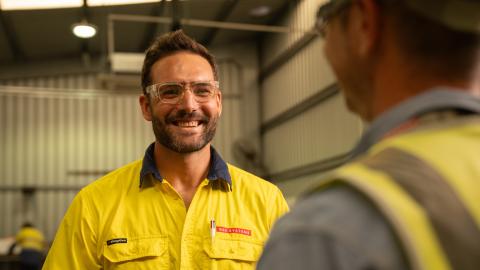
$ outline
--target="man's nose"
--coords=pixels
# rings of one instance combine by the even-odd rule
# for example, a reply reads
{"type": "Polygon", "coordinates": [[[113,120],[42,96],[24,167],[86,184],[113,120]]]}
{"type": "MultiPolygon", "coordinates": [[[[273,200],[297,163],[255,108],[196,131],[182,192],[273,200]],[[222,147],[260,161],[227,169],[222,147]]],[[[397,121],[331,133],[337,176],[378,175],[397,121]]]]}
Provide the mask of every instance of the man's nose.
{"type": "Polygon", "coordinates": [[[182,109],[188,112],[192,112],[197,110],[199,105],[195,98],[194,94],[189,89],[185,89],[184,93],[182,97],[179,102],[178,106],[182,109]]]}

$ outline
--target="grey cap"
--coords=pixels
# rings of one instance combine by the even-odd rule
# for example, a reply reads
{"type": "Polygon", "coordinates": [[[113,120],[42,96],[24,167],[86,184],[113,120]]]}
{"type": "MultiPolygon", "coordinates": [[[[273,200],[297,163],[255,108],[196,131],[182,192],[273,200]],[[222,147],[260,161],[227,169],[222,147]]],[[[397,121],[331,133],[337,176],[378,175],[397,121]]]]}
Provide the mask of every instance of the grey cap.
{"type": "Polygon", "coordinates": [[[465,32],[480,33],[480,0],[404,0],[408,7],[420,14],[448,27],[455,30],[465,32]]]}

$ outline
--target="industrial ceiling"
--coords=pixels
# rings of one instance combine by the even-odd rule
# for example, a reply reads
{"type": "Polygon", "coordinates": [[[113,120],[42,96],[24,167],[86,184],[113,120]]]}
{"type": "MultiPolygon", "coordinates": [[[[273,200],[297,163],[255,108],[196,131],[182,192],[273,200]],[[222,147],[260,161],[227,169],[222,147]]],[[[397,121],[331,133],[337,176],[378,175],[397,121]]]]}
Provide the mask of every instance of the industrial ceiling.
{"type": "Polygon", "coordinates": [[[207,46],[222,46],[241,41],[258,39],[264,32],[223,28],[213,27],[189,23],[189,21],[209,22],[213,25],[231,24],[236,25],[248,24],[278,26],[280,19],[298,0],[164,0],[152,3],[105,6],[88,6],[85,1],[83,7],[71,8],[43,9],[31,10],[0,10],[0,70],[12,65],[27,65],[38,62],[53,61],[75,58],[86,56],[94,58],[108,55],[110,47],[119,52],[129,52],[138,53],[144,51],[154,37],[167,31],[181,27],[191,36],[207,46]],[[71,26],[83,19],[87,19],[91,23],[97,25],[98,31],[97,35],[90,39],[81,39],[72,35],[71,26]],[[251,14],[253,9],[261,7],[269,7],[269,12],[262,16],[255,16],[251,14]],[[132,20],[112,19],[124,16],[147,19],[132,20]],[[153,22],[152,18],[169,18],[168,22],[153,22]]]}

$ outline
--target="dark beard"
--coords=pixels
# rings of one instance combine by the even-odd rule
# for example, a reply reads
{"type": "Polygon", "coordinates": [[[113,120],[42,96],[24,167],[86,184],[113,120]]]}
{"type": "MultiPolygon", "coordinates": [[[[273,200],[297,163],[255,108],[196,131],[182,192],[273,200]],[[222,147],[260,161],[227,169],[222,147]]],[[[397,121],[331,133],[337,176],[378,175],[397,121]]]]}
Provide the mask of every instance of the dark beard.
{"type": "Polygon", "coordinates": [[[197,113],[188,113],[182,110],[177,112],[176,115],[167,117],[167,118],[164,124],[161,120],[152,114],[152,125],[154,133],[156,140],[165,147],[175,152],[180,153],[190,153],[198,151],[202,149],[210,142],[211,142],[215,134],[217,125],[218,117],[214,117],[210,118],[206,116],[202,117],[202,125],[205,125],[204,131],[199,141],[195,142],[185,143],[178,139],[166,128],[167,124],[171,123],[176,120],[189,119],[198,119],[197,113]]]}

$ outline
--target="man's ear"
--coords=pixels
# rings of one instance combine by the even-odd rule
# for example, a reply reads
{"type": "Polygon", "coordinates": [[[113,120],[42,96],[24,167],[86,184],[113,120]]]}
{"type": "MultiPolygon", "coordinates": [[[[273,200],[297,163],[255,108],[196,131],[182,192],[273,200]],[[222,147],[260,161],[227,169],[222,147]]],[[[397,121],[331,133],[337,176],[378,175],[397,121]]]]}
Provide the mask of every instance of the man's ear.
{"type": "Polygon", "coordinates": [[[148,121],[152,121],[152,115],[150,103],[150,99],[146,96],[142,94],[142,95],[139,96],[139,102],[142,112],[144,119],[148,121]]]}
{"type": "Polygon", "coordinates": [[[375,0],[359,0],[353,5],[351,18],[357,22],[354,26],[353,32],[356,37],[356,43],[351,45],[357,47],[358,53],[362,56],[368,56],[376,52],[378,47],[382,28],[382,16],[380,13],[380,8],[375,0]]]}

